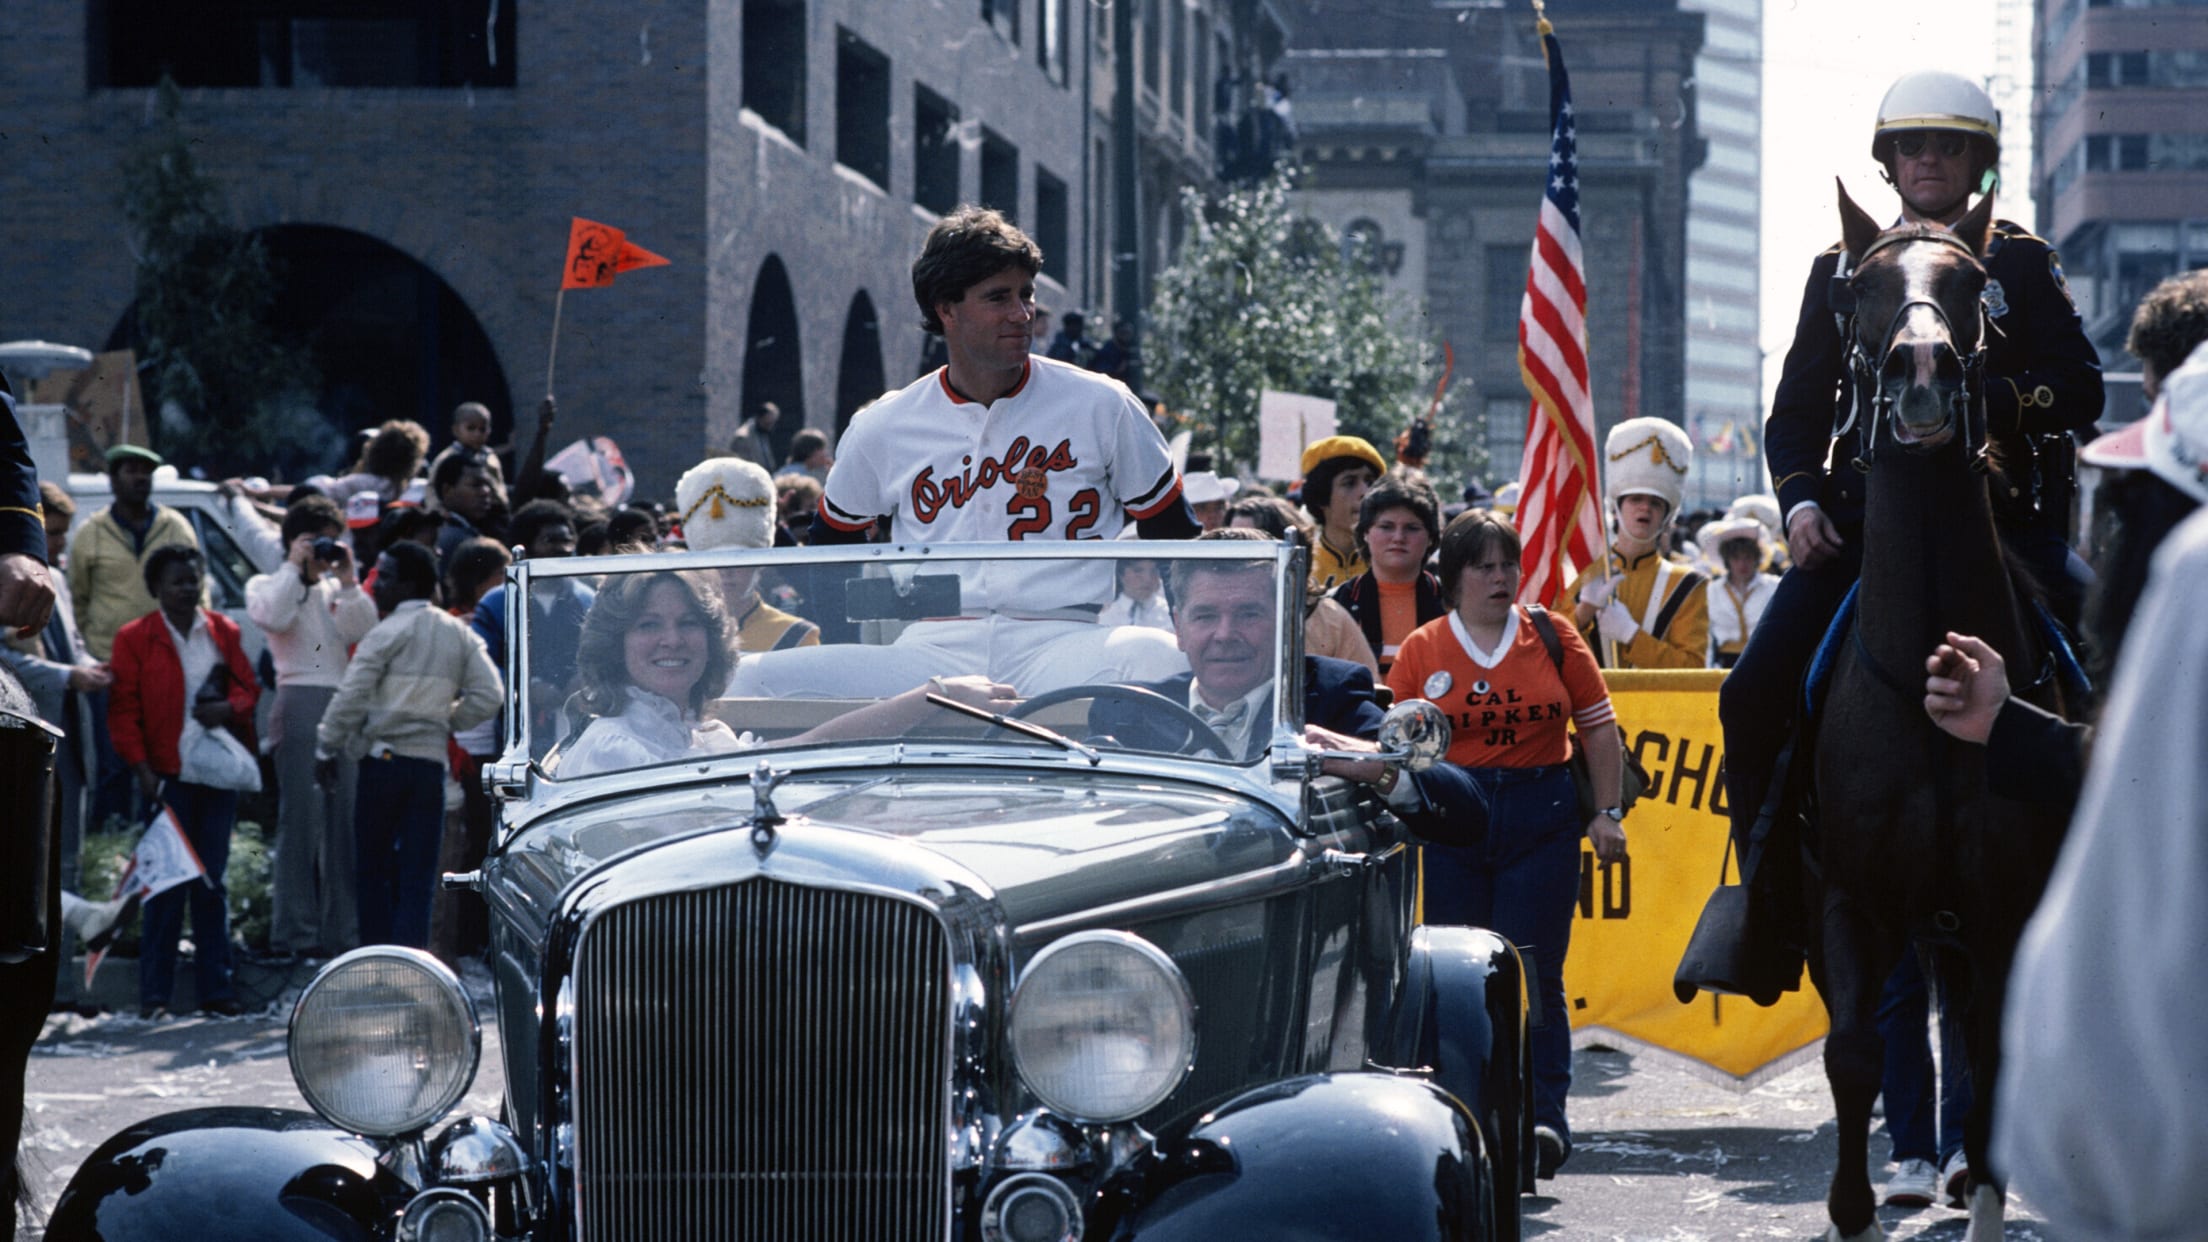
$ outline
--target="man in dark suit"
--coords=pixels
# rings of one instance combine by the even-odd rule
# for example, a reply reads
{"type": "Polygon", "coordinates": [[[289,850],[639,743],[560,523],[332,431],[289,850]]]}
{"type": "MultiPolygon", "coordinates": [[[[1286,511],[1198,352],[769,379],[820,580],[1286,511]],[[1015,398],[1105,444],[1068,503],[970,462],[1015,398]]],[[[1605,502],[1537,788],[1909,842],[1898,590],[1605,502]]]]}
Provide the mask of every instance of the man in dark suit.
{"type": "MultiPolygon", "coordinates": [[[[1182,560],[1172,570],[1175,636],[1192,669],[1189,673],[1139,686],[1183,707],[1226,743],[1238,763],[1258,760],[1271,742],[1275,672],[1273,630],[1280,606],[1270,561],[1182,560]]],[[[1484,833],[1485,816],[1463,771],[1445,763],[1415,774],[1376,760],[1327,760],[1325,773],[1371,785],[1420,836],[1452,844],[1470,844],[1484,833]]],[[[1303,657],[1305,743],[1319,749],[1370,749],[1384,720],[1370,672],[1362,664],[1328,657],[1303,657]]],[[[1123,700],[1105,699],[1091,712],[1091,731],[1134,749],[1208,753],[1214,749],[1177,718],[1123,700]]],[[[1228,529],[1205,533],[1199,539],[1266,541],[1269,537],[1253,530],[1228,529]]]]}

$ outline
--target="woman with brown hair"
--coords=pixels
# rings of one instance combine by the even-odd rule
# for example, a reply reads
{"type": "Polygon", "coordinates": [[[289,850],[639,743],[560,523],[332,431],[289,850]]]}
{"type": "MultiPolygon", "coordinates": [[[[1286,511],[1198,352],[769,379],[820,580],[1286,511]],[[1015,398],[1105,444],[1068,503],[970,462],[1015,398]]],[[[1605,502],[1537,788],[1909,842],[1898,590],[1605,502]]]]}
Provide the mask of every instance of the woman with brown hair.
{"type": "MultiPolygon", "coordinates": [[[[571,743],[563,745],[552,766],[555,777],[565,779],[742,749],[750,743],[719,721],[703,717],[704,706],[726,687],[738,659],[737,637],[713,581],[699,571],[664,571],[609,576],[600,587],[581,630],[576,659],[579,684],[571,705],[594,718],[571,743]]],[[[894,697],[851,711],[789,740],[793,743],[901,733],[936,709],[924,703],[930,691],[996,710],[1011,706],[1013,687],[976,676],[938,677],[894,697]]]]}

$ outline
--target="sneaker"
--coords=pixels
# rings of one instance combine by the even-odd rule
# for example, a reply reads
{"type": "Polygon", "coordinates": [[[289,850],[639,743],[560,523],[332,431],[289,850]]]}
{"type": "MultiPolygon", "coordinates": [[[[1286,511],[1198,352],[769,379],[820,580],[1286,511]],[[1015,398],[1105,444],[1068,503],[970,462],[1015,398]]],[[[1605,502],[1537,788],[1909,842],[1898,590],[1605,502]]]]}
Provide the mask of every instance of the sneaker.
{"type": "Polygon", "coordinates": [[[1541,1179],[1554,1179],[1560,1167],[1568,1157],[1568,1149],[1560,1133],[1551,1126],[1541,1125],[1535,1127],[1534,1134],[1537,1153],[1537,1177],[1541,1179]]]}
{"type": "Polygon", "coordinates": [[[1912,1158],[1900,1161],[1894,1174],[1887,1184],[1881,1201],[1886,1205],[1913,1208],[1922,1208],[1932,1205],[1939,1188],[1939,1173],[1930,1161],[1912,1158]]]}
{"type": "Polygon", "coordinates": [[[1944,1192],[1944,1200],[1947,1207],[1960,1209],[1966,1207],[1970,1169],[1967,1158],[1963,1152],[1959,1150],[1949,1158],[1941,1171],[1940,1184],[1944,1192]]]}

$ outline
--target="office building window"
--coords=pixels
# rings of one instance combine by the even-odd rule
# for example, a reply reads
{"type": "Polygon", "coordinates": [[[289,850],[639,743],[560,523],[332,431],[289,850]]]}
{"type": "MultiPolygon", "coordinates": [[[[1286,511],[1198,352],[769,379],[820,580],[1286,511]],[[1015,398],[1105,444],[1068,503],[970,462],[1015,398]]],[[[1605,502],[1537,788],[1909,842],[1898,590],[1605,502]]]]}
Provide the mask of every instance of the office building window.
{"type": "Polygon", "coordinates": [[[886,189],[889,180],[890,122],[890,65],[886,56],[862,41],[849,31],[839,28],[837,46],[836,160],[886,189]]]}
{"type": "Polygon", "coordinates": [[[1192,99],[1196,132],[1199,137],[1208,137],[1212,114],[1213,78],[1212,74],[1211,25],[1207,15],[1199,10],[1194,16],[1194,46],[1196,61],[1192,89],[1192,99]]]}
{"type": "Polygon", "coordinates": [[[2200,171],[2208,168],[2208,134],[2182,133],[2178,134],[2154,134],[2148,136],[2147,167],[2157,171],[2200,171]]]}
{"type": "Polygon", "coordinates": [[[1072,0],[1040,0],[1039,35],[1037,42],[1038,63],[1047,78],[1055,84],[1065,87],[1070,82],[1070,68],[1068,28],[1072,0]]]}
{"type": "Polygon", "coordinates": [[[1154,93],[1160,90],[1163,47],[1163,18],[1164,3],[1155,0],[1142,6],[1142,78],[1144,86],[1154,93]]]}
{"type": "Polygon", "coordinates": [[[2111,135],[2097,134],[2085,138],[2085,171],[2140,171],[2150,167],[2150,135],[2138,134],[2111,135]]]}
{"type": "Polygon", "coordinates": [[[1491,342],[1515,341],[1531,252],[1525,244],[1485,246],[1485,296],[1483,302],[1483,336],[1491,342]]]}
{"type": "Polygon", "coordinates": [[[490,11],[433,0],[261,0],[254,4],[179,4],[172,0],[95,0],[90,4],[88,82],[92,88],[150,87],[166,73],[185,88],[507,88],[515,85],[515,4],[490,11]]]}
{"type": "Polygon", "coordinates": [[[957,138],[959,115],[955,106],[925,87],[915,84],[914,121],[914,200],[916,204],[939,215],[948,214],[958,206],[960,194],[960,148],[957,138]]]}
{"type": "Polygon", "coordinates": [[[997,209],[1008,219],[1017,221],[1019,214],[1018,148],[996,132],[984,127],[982,131],[980,201],[983,206],[997,209]]]}
{"type": "Polygon", "coordinates": [[[1019,9],[1024,0],[981,0],[981,20],[1008,40],[1016,44],[1020,39],[1019,9]]]}
{"type": "Polygon", "coordinates": [[[1169,108],[1176,117],[1186,117],[1188,110],[1188,13],[1179,0],[1158,0],[1159,6],[1165,10],[1164,17],[1169,26],[1170,48],[1170,62],[1169,108]]]}
{"type": "Polygon", "coordinates": [[[2085,59],[2086,86],[2090,89],[2146,86],[2150,80],[2150,58],[2148,52],[2090,52],[2085,59]]]}
{"type": "Polygon", "coordinates": [[[1043,253],[1043,273],[1065,284],[1072,284],[1071,255],[1068,250],[1069,224],[1069,198],[1067,184],[1038,164],[1034,170],[1035,188],[1035,218],[1034,239],[1043,253]]]}
{"type": "Polygon", "coordinates": [[[806,24],[803,0],[745,0],[742,13],[742,105],[802,147],[806,142],[806,24]]]}
{"type": "Polygon", "coordinates": [[[1523,458],[1530,399],[1521,391],[1514,395],[1497,395],[1486,397],[1482,403],[1482,441],[1488,456],[1487,474],[1498,486],[1517,478],[1523,458]]]}
{"type": "Polygon", "coordinates": [[[1113,225],[1113,217],[1109,192],[1111,185],[1111,169],[1105,139],[1093,140],[1090,170],[1092,196],[1086,230],[1091,250],[1091,265],[1085,285],[1093,301],[1101,303],[1112,278],[1113,265],[1110,247],[1113,225]]]}

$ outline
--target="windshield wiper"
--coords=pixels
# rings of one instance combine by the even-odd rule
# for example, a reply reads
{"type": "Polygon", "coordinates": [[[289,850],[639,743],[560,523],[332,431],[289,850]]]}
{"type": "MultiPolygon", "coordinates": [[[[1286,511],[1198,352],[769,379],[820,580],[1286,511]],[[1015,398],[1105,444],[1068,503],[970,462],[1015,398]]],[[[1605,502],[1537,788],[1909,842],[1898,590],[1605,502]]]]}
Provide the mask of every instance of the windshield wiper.
{"type": "Polygon", "coordinates": [[[1083,756],[1094,766],[1100,765],[1101,757],[1097,750],[1047,727],[984,709],[932,691],[925,694],[927,701],[1031,738],[1049,743],[1083,756]]]}

